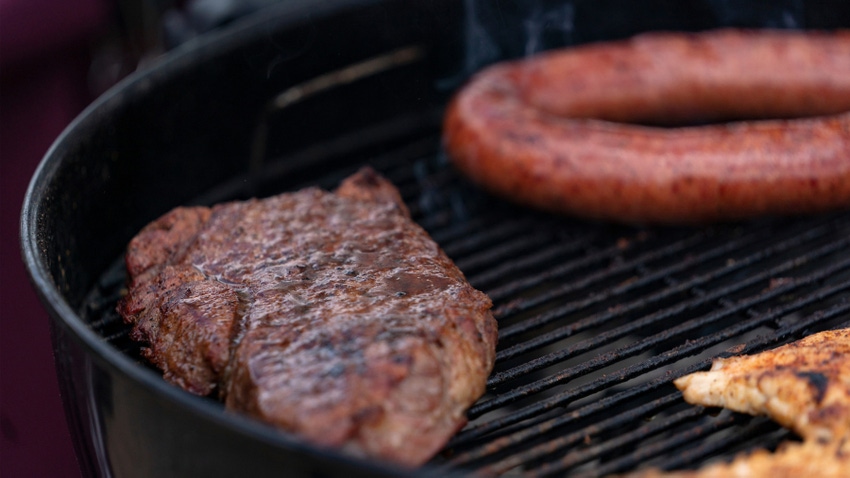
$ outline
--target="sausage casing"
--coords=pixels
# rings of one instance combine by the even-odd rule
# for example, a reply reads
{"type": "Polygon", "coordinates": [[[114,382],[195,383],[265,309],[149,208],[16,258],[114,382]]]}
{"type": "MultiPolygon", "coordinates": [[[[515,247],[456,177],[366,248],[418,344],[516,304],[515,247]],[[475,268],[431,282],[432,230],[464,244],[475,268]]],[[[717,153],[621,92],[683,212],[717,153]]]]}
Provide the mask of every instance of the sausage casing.
{"type": "Polygon", "coordinates": [[[643,223],[696,223],[773,214],[800,213],[832,209],[850,204],[850,77],[850,32],[814,32],[717,30],[698,34],[650,33],[619,42],[595,44],[546,53],[527,59],[497,64],[476,75],[450,102],[444,122],[444,144],[455,165],[474,181],[499,194],[539,208],[598,219],[643,223]]]}

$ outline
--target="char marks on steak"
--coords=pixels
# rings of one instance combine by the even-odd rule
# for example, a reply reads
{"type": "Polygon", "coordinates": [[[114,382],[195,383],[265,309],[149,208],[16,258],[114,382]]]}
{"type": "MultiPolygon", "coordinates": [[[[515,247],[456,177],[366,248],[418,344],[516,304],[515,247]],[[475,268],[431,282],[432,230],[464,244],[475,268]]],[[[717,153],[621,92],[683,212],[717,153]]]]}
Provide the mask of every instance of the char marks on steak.
{"type": "Polygon", "coordinates": [[[119,302],[118,311],[134,327],[130,336],[147,344],[142,354],[163,371],[165,379],[201,396],[217,392],[228,408],[244,412],[322,445],[340,447],[353,454],[377,457],[408,465],[419,465],[437,453],[466,421],[465,410],[482,394],[494,360],[497,335],[489,298],[469,285],[461,272],[410,216],[394,186],[369,168],[346,179],[334,193],[312,188],[260,200],[227,203],[208,208],[177,208],[144,228],[130,243],[126,259],[130,282],[128,294],[119,302]]]}

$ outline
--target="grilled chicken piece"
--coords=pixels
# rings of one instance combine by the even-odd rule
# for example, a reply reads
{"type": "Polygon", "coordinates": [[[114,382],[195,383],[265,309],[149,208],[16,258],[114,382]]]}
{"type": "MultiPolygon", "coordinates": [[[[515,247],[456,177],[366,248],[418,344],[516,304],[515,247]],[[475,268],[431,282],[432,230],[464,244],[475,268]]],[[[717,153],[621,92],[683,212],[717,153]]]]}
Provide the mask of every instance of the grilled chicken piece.
{"type": "Polygon", "coordinates": [[[344,181],[334,194],[313,188],[261,200],[227,203],[210,208],[178,208],[143,229],[130,245],[125,259],[131,280],[127,296],[120,301],[118,311],[133,326],[132,337],[146,343],[142,354],[163,370],[165,379],[199,395],[218,393],[228,409],[244,412],[321,445],[341,448],[353,454],[382,458],[404,465],[418,465],[431,458],[466,421],[465,410],[482,394],[494,360],[497,335],[489,298],[469,285],[461,272],[410,216],[394,186],[368,168],[344,181]]]}
{"type": "Polygon", "coordinates": [[[765,414],[782,425],[793,430],[806,440],[810,439],[826,442],[850,436],[850,328],[815,334],[798,341],[759,354],[715,360],[710,371],[696,373],[677,379],[674,384],[681,390],[686,401],[693,404],[721,407],[754,415],[765,414]]]}
{"type": "Polygon", "coordinates": [[[710,371],[691,374],[674,381],[688,403],[725,408],[754,415],[765,415],[800,434],[804,442],[784,442],[774,454],[764,449],[737,456],[732,462],[712,464],[697,470],[664,472],[651,469],[628,475],[633,478],[780,478],[815,477],[834,478],[850,476],[850,354],[850,328],[818,333],[775,349],[752,355],[715,360],[710,371]]]}
{"type": "Polygon", "coordinates": [[[750,454],[737,456],[731,463],[714,463],[698,470],[690,470],[667,472],[652,470],[630,475],[631,478],[810,478],[844,478],[850,475],[850,440],[838,440],[824,445],[815,441],[797,442],[789,442],[782,444],[776,452],[772,453],[764,449],[758,450],[750,454]]]}

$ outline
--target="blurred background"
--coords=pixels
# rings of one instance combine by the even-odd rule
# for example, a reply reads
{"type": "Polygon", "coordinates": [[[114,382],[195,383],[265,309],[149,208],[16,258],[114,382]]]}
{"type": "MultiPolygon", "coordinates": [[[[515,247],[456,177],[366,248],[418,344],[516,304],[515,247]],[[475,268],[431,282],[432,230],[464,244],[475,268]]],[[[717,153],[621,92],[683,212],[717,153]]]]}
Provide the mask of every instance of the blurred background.
{"type": "Polygon", "coordinates": [[[60,399],[49,336],[49,319],[29,282],[21,259],[19,243],[19,218],[25,191],[38,163],[63,129],[95,98],[131,72],[153,64],[166,51],[270,3],[275,0],[0,0],[0,272],[0,440],[0,477],[72,477],[80,475],[60,399]]]}

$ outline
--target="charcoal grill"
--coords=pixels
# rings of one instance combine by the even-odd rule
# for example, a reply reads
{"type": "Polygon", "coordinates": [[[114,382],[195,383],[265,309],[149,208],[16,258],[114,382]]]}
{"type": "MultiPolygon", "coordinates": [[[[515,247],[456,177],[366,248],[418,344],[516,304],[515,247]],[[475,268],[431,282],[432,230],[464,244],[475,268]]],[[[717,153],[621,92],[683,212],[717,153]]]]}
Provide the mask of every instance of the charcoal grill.
{"type": "MultiPolygon", "coordinates": [[[[438,476],[489,473],[511,476],[603,476],[648,467],[667,469],[695,468],[754,448],[772,448],[796,436],[766,419],[689,405],[672,386],[672,379],[709,367],[712,358],[762,351],[822,330],[850,326],[850,212],[791,218],[769,218],[700,227],[650,227],[591,222],[541,213],[489,196],[456,174],[440,145],[440,121],[446,98],[479,63],[518,53],[512,30],[486,29],[495,11],[479,11],[493,55],[471,62],[465,54],[471,2],[295,2],[266,11],[205,40],[183,46],[154,69],[131,78],[90,107],[58,140],[35,175],[23,212],[23,252],[39,294],[54,318],[52,329],[61,389],[83,472],[91,476],[269,476],[281,473],[308,476],[438,476]],[[126,280],[121,255],[128,240],[141,226],[177,204],[201,204],[273,194],[315,185],[329,189],[367,163],[397,184],[414,217],[452,257],[473,285],[491,296],[501,332],[497,360],[486,395],[469,410],[470,422],[430,464],[414,473],[312,447],[267,426],[227,412],[214,400],[194,397],[166,384],[143,359],[114,309],[126,280]]],[[[585,3],[575,2],[537,11],[539,18],[551,18],[551,11],[578,20],[557,42],[577,43],[660,28],[705,28],[725,24],[715,17],[696,25],[692,16],[661,15],[667,2],[646,2],[629,22],[608,21],[585,3]]],[[[838,18],[790,2],[798,26],[830,27],[838,18]]],[[[697,10],[724,2],[681,2],[697,10]]],[[[635,13],[626,3],[606,6],[635,13]]],[[[537,45],[554,36],[543,31],[537,45]]]]}

